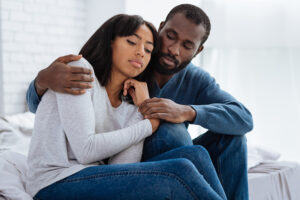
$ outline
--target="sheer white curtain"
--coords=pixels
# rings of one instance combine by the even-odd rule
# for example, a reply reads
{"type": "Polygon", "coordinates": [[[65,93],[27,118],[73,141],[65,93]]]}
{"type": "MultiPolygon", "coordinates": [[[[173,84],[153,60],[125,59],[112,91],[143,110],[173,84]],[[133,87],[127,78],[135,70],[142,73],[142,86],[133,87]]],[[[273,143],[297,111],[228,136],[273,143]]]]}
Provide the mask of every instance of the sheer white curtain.
{"type": "Polygon", "coordinates": [[[299,128],[300,122],[300,16],[299,12],[300,7],[300,3],[296,1],[256,0],[229,0],[225,1],[217,0],[204,0],[201,5],[211,18],[212,26],[212,31],[209,39],[200,59],[202,67],[211,73],[220,84],[222,88],[228,91],[247,106],[253,114],[254,122],[254,130],[248,134],[248,142],[254,144],[267,147],[282,153],[282,159],[296,160],[300,162],[300,130],[299,128]]]}
{"type": "MultiPolygon", "coordinates": [[[[280,152],[283,159],[296,160],[300,161],[300,146],[298,142],[300,138],[300,131],[298,127],[300,123],[300,27],[300,3],[296,0],[192,0],[185,1],[181,0],[156,0],[150,1],[126,0],[125,7],[125,12],[131,14],[140,14],[146,19],[152,22],[158,27],[159,23],[164,19],[171,8],[182,3],[188,3],[199,5],[207,13],[211,20],[212,30],[204,50],[193,62],[207,70],[213,75],[223,88],[231,93],[248,107],[254,116],[254,130],[248,134],[248,142],[271,148],[280,152]]],[[[204,130],[196,126],[190,126],[191,137],[195,137],[199,132],[204,130]]]]}

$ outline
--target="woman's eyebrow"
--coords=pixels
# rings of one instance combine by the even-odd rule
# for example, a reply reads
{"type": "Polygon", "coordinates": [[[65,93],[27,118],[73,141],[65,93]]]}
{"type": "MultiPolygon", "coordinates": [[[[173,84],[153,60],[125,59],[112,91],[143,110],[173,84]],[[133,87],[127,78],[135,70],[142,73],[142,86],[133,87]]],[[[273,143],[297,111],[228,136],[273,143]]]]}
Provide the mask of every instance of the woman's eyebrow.
{"type": "MultiPolygon", "coordinates": [[[[142,38],[142,37],[135,33],[133,35],[137,37],[137,38],[141,40],[142,38]]],[[[147,41],[145,42],[154,46],[153,42],[149,41],[147,41]]]]}

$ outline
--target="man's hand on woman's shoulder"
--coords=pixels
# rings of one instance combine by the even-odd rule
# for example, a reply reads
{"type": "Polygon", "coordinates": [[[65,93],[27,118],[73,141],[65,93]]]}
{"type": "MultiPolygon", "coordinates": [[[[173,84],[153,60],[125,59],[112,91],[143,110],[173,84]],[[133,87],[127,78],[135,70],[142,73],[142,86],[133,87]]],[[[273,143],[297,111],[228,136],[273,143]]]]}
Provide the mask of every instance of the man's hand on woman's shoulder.
{"type": "Polygon", "coordinates": [[[85,93],[85,89],[91,88],[92,86],[91,82],[94,81],[91,75],[92,71],[89,69],[81,67],[68,65],[67,63],[78,60],[83,56],[79,55],[67,55],[58,58],[46,68],[40,71],[37,76],[35,80],[35,87],[37,92],[40,97],[45,93],[48,88],[56,92],[73,94],[74,95],[79,95],[85,93]]]}

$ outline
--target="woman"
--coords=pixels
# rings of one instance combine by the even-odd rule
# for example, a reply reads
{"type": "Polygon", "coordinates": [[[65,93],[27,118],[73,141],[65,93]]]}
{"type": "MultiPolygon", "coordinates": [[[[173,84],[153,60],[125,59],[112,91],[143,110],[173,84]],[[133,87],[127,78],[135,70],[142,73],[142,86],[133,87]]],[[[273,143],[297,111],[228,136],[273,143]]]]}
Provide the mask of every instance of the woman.
{"type": "Polygon", "coordinates": [[[138,16],[116,15],[104,23],[95,33],[84,46],[80,52],[84,58],[71,64],[83,66],[94,70],[95,78],[93,88],[88,90],[85,94],[78,96],[56,93],[50,90],[46,92],[37,110],[34,130],[28,158],[29,169],[26,184],[27,191],[36,199],[201,199],[217,199],[226,198],[208,155],[202,147],[183,147],[163,154],[143,163],[140,162],[144,139],[157,130],[160,121],[153,119],[144,119],[138,111],[138,107],[145,99],[149,98],[147,83],[151,86],[152,69],[151,65],[146,69],[152,55],[158,48],[158,35],[153,26],[138,16]],[[134,105],[128,102],[131,98],[134,105]]]}

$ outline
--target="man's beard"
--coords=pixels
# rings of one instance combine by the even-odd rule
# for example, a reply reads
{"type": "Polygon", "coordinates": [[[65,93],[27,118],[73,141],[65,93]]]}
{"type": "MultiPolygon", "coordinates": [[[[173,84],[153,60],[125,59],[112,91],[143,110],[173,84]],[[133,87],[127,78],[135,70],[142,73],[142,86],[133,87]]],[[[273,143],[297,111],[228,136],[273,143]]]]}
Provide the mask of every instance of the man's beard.
{"type": "Polygon", "coordinates": [[[173,56],[169,54],[161,53],[157,58],[155,63],[154,65],[155,71],[159,73],[159,74],[166,75],[172,75],[178,72],[183,69],[189,64],[191,60],[185,61],[178,65],[179,61],[173,56]],[[163,57],[168,57],[168,59],[172,59],[175,64],[175,66],[173,68],[169,69],[167,65],[163,64],[160,63],[160,59],[163,57]]]}

